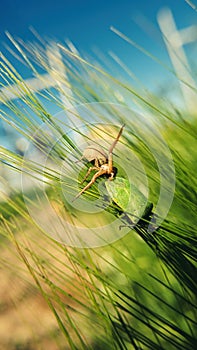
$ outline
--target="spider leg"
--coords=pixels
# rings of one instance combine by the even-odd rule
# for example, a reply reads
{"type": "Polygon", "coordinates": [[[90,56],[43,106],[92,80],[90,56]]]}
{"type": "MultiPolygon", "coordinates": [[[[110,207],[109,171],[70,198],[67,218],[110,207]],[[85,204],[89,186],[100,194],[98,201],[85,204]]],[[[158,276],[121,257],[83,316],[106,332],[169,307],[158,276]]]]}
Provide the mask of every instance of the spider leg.
{"type": "Polygon", "coordinates": [[[111,153],[109,153],[108,158],[108,173],[111,174],[112,174],[113,168],[113,154],[111,153]]]}
{"type": "Polygon", "coordinates": [[[106,169],[101,169],[96,173],[95,173],[90,182],[77,194],[73,200],[73,201],[75,200],[83,193],[92,186],[92,185],[96,180],[99,177],[105,174],[106,174],[106,169]]]}
{"type": "Polygon", "coordinates": [[[125,123],[121,128],[116,138],[110,147],[108,153],[108,173],[112,175],[112,176],[111,180],[113,177],[112,172],[113,174],[113,153],[112,155],[113,150],[115,147],[122,133],[123,129],[125,125],[125,123]]]}
{"type": "Polygon", "coordinates": [[[87,178],[91,172],[91,171],[100,169],[96,166],[92,167],[90,167],[87,172],[84,178],[81,183],[82,185],[87,178]]]}
{"type": "Polygon", "coordinates": [[[125,123],[121,128],[116,138],[110,147],[108,153],[112,153],[114,148],[115,148],[116,145],[122,133],[123,129],[125,125],[125,123]]]}

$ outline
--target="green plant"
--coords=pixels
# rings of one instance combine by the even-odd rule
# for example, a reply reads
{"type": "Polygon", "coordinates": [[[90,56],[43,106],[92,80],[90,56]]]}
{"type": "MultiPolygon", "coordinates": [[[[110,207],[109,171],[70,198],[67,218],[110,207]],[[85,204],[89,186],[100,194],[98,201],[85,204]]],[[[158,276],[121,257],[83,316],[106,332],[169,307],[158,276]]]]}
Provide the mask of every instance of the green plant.
{"type": "MultiPolygon", "coordinates": [[[[29,87],[7,59],[1,56],[1,76],[5,84],[21,101],[8,99],[4,89],[0,99],[2,104],[1,119],[11,125],[30,142],[30,152],[22,156],[1,146],[1,158],[4,167],[11,168],[35,181],[30,189],[23,190],[23,198],[12,188],[12,194],[1,206],[1,217],[2,251],[7,244],[23,264],[18,266],[2,257],[1,265],[26,279],[25,267],[32,279],[29,285],[44,298],[58,325],[47,335],[61,349],[194,349],[196,342],[196,289],[197,285],[196,262],[197,253],[196,236],[196,213],[195,180],[196,168],[194,148],[197,125],[195,119],[185,120],[183,112],[176,111],[167,104],[162,105],[162,101],[156,96],[149,97],[136,91],[134,87],[115,78],[101,68],[60,45],[62,51],[61,72],[58,67],[59,51],[55,44],[47,51],[45,46],[28,46],[23,49],[11,38],[16,47],[36,77],[40,68],[53,75],[57,83],[55,88],[36,93],[29,87]],[[127,167],[121,168],[120,159],[131,163],[136,187],[141,187],[143,178],[147,179],[149,191],[148,198],[154,204],[153,213],[156,208],[161,186],[166,196],[157,214],[159,224],[153,222],[150,230],[150,220],[145,216],[133,227],[130,213],[123,210],[102,190],[103,179],[94,184],[83,196],[90,208],[99,209],[96,213],[86,210],[86,215],[77,207],[72,206],[71,201],[78,190],[78,178],[74,178],[74,173],[82,177],[87,170],[87,166],[75,161],[80,159],[82,152],[75,137],[81,137],[88,142],[96,135],[102,142],[105,151],[111,143],[112,132],[110,124],[117,125],[126,124],[126,131],[120,145],[132,150],[133,158],[126,161],[127,156],[124,147],[115,158],[119,176],[125,179],[127,167]],[[114,239],[101,237],[100,246],[87,247],[87,242],[96,239],[97,229],[105,224],[114,239]],[[138,100],[147,115],[145,120],[132,110],[125,101],[128,96],[138,100]],[[168,197],[174,189],[174,198],[169,212],[165,212],[168,197]],[[62,111],[63,118],[52,114],[46,104],[55,106],[57,112],[62,111]],[[75,103],[75,107],[65,111],[64,99],[75,103]],[[173,175],[173,164],[176,171],[176,188],[168,176],[173,175]],[[116,237],[120,225],[124,225],[127,233],[116,237]],[[79,235],[84,227],[88,230],[88,241],[79,235]],[[142,162],[147,176],[143,177],[142,170],[135,157],[142,162]],[[39,151],[41,158],[31,158],[31,152],[39,151]],[[125,97],[124,103],[117,99],[114,91],[125,97]],[[112,225],[114,218],[118,218],[115,232],[112,225]],[[50,56],[55,63],[52,69],[48,61],[50,56]],[[51,207],[56,214],[50,222],[51,207]],[[70,246],[65,244],[70,234],[70,246]],[[52,238],[49,231],[54,224],[52,238]],[[166,151],[164,141],[169,145],[166,151]],[[69,231],[70,224],[74,230],[69,231]],[[172,155],[173,162],[168,158],[172,155]]],[[[34,349],[42,341],[35,336],[34,349]]]]}

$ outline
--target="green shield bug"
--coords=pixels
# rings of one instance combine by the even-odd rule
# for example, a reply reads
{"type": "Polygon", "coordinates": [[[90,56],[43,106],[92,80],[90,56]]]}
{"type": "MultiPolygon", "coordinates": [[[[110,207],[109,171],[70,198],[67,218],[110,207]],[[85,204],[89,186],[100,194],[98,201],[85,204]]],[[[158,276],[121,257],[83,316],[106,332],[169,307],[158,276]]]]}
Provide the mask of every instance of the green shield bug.
{"type": "Polygon", "coordinates": [[[137,224],[138,221],[142,218],[147,219],[152,212],[153,204],[148,202],[146,197],[142,194],[136,186],[130,183],[127,179],[117,177],[112,181],[106,181],[105,184],[108,193],[113,202],[118,205],[122,212],[128,214],[131,218],[133,224],[137,224]]]}

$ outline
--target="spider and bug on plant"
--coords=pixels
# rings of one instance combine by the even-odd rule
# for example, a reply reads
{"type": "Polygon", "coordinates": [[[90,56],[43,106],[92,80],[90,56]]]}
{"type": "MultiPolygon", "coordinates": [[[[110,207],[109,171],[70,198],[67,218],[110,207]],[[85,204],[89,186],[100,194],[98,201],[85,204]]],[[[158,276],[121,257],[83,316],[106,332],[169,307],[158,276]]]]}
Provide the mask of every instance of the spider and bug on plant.
{"type": "Polygon", "coordinates": [[[108,151],[108,155],[106,155],[102,149],[98,146],[97,147],[93,146],[90,146],[85,149],[83,155],[82,159],[87,159],[88,162],[94,162],[94,166],[90,167],[87,172],[81,184],[83,184],[88,177],[92,171],[96,170],[97,171],[93,176],[89,183],[77,194],[73,200],[73,201],[80,197],[81,195],[93,185],[98,177],[105,175],[107,175],[109,180],[113,180],[116,172],[116,170],[113,166],[113,151],[123,131],[123,129],[125,125],[123,125],[120,129],[118,134],[116,138],[113,142],[108,151]]]}
{"type": "Polygon", "coordinates": [[[108,155],[107,156],[100,146],[90,146],[85,149],[82,158],[93,164],[93,166],[89,168],[81,184],[86,180],[92,171],[96,171],[92,178],[86,186],[74,197],[73,201],[77,199],[96,182],[97,178],[104,175],[108,177],[108,181],[105,182],[105,187],[107,191],[109,196],[122,212],[127,213],[127,212],[132,216],[132,220],[129,219],[129,222],[134,226],[138,223],[140,219],[145,219],[146,223],[154,215],[152,212],[153,204],[147,200],[146,196],[133,184],[128,181],[130,180],[120,177],[116,176],[117,169],[113,165],[113,151],[121,136],[125,125],[122,125],[119,131],[117,136],[110,147],[108,151],[108,155]]]}

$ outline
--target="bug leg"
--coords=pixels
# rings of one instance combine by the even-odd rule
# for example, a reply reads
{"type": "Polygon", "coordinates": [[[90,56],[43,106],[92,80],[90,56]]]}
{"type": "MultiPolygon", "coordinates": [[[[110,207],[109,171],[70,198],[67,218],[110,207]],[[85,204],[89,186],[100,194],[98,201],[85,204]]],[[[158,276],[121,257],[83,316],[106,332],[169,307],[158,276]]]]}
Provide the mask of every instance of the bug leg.
{"type": "Polygon", "coordinates": [[[90,167],[87,172],[84,178],[81,183],[82,185],[84,182],[90,174],[92,172],[90,171],[96,170],[100,169],[99,168],[95,166],[94,167],[90,167]]]}
{"type": "Polygon", "coordinates": [[[91,180],[74,198],[73,201],[75,200],[83,193],[92,186],[92,185],[96,180],[99,177],[105,174],[106,174],[106,170],[105,169],[101,169],[96,173],[95,173],[91,180]]]}

